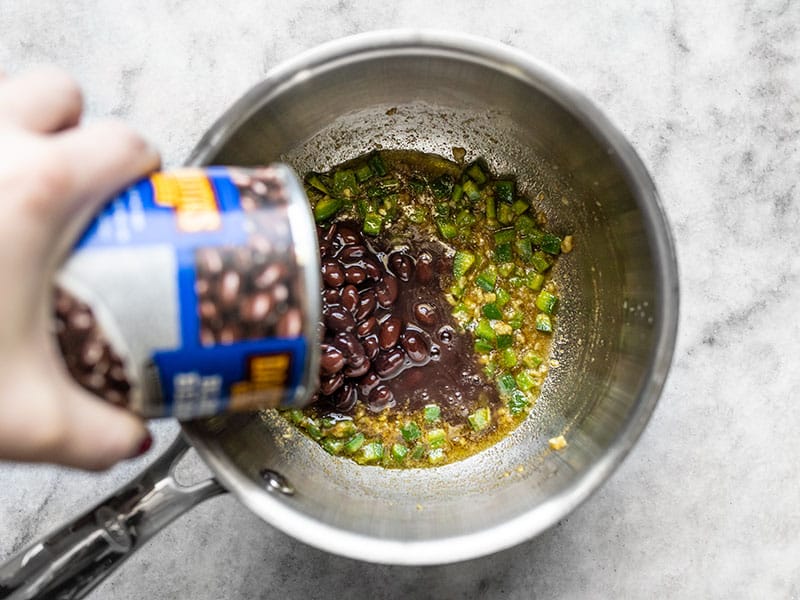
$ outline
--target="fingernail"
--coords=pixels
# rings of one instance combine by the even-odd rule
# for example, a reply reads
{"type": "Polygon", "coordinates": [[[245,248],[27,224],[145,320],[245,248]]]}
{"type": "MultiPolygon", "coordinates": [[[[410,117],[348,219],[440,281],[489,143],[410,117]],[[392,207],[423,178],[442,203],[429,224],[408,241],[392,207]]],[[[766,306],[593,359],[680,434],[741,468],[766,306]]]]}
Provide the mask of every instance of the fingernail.
{"type": "Polygon", "coordinates": [[[139,447],[136,452],[131,458],[136,458],[141,456],[144,454],[152,447],[153,439],[149,431],[146,436],[142,441],[139,447]]]}

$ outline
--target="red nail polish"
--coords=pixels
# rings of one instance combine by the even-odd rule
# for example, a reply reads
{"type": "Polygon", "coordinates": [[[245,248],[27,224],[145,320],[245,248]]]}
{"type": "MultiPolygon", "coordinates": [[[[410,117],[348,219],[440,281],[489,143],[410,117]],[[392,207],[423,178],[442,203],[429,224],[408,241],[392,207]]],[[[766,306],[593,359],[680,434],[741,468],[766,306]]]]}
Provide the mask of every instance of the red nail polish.
{"type": "Polygon", "coordinates": [[[153,440],[152,436],[148,433],[146,437],[142,441],[137,451],[133,456],[133,458],[139,457],[148,451],[152,446],[153,440]]]}

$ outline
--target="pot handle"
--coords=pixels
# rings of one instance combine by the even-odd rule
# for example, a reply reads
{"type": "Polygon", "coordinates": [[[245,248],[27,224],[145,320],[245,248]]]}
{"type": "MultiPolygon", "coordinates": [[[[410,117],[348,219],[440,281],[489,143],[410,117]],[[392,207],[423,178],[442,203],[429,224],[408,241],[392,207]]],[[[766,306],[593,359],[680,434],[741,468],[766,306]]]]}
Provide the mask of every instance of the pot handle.
{"type": "Polygon", "coordinates": [[[33,543],[13,556],[0,567],[0,598],[21,599],[76,600],[85,596],[138,548],[169,523],[202,501],[226,491],[214,478],[189,486],[181,486],[174,477],[174,469],[190,446],[180,434],[164,454],[136,477],[114,494],[71,522],[33,543]]]}

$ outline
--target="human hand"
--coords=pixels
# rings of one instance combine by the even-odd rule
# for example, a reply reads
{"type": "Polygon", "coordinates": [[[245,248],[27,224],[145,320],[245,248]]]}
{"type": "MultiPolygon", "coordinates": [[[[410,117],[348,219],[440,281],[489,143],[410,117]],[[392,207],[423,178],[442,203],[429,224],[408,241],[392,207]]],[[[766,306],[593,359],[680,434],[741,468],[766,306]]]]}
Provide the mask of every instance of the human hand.
{"type": "Polygon", "coordinates": [[[78,127],[83,102],[76,83],[62,72],[48,67],[13,78],[0,76],[0,198],[6,212],[0,220],[0,281],[4,283],[0,297],[0,459],[51,462],[93,470],[107,468],[120,460],[142,454],[152,441],[140,418],[84,392],[67,373],[52,331],[52,303],[54,275],[81,233],[105,200],[134,180],[159,167],[159,154],[131,129],[116,121],[102,121],[78,127]]]}

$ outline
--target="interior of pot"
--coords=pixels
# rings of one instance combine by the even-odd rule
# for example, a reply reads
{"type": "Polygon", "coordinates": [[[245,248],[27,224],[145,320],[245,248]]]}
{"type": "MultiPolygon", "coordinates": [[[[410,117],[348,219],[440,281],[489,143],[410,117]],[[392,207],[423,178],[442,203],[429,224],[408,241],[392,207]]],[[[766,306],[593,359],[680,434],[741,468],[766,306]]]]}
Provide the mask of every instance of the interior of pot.
{"type": "Polygon", "coordinates": [[[635,156],[603,119],[552,75],[531,64],[512,64],[499,48],[459,47],[438,43],[423,44],[417,41],[374,48],[369,43],[329,57],[313,56],[301,71],[287,69],[254,89],[224,117],[199,148],[193,162],[244,165],[286,161],[299,172],[322,170],[376,148],[421,150],[451,157],[454,145],[467,149],[467,160],[483,156],[495,172],[515,174],[523,191],[544,196],[541,205],[554,233],[574,235],[574,250],[559,260],[554,273],[561,299],[550,373],[531,415],[512,435],[490,449],[461,462],[430,469],[394,470],[363,466],[329,455],[275,414],[226,416],[187,426],[188,433],[221,479],[252,509],[295,536],[335,552],[383,562],[406,563],[446,562],[499,549],[550,526],[603,480],[633,443],[652,409],[671,354],[670,335],[674,335],[674,282],[665,281],[664,264],[670,265],[669,241],[649,179],[629,167],[635,156]],[[297,491],[292,497],[265,491],[261,471],[265,468],[281,473],[297,491]],[[460,538],[437,558],[428,542],[460,538]],[[569,446],[558,453],[549,449],[548,438],[564,434],[569,446]]]}

